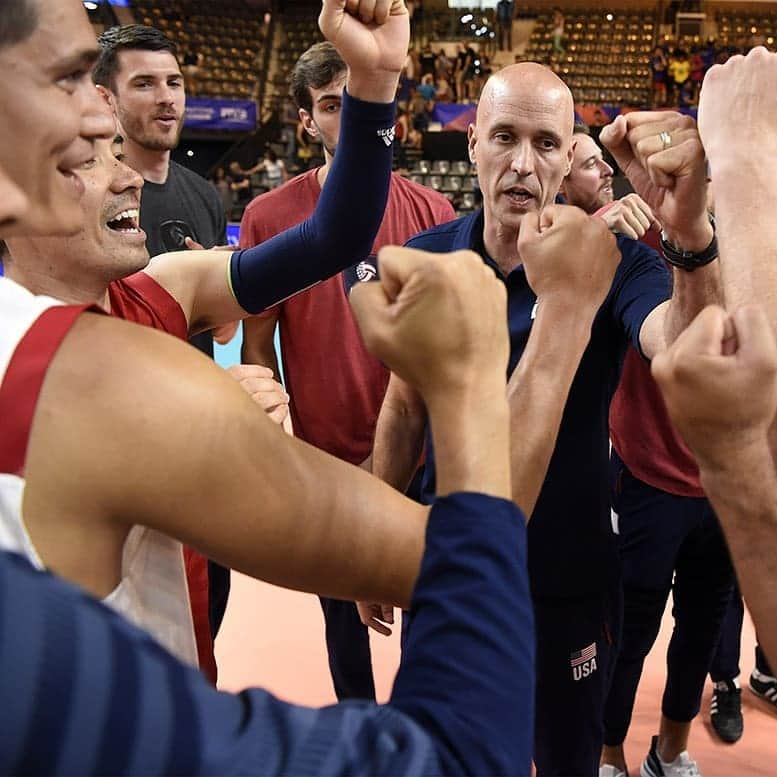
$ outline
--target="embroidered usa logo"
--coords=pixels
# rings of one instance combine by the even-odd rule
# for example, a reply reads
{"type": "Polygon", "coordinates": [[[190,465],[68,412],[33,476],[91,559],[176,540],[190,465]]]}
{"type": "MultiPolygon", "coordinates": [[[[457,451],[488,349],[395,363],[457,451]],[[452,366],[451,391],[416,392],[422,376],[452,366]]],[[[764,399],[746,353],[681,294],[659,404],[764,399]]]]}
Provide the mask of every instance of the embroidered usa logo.
{"type": "Polygon", "coordinates": [[[570,663],[572,670],[574,680],[579,681],[592,674],[597,668],[597,650],[595,642],[581,650],[572,652],[570,656],[570,663]]]}

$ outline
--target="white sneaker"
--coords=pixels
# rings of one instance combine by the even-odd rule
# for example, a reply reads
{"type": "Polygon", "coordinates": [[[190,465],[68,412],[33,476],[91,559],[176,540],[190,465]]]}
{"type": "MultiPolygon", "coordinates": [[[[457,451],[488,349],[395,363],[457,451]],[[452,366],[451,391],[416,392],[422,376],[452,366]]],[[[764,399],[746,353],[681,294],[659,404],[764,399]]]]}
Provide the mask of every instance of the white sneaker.
{"type": "Polygon", "coordinates": [[[626,772],[613,765],[609,764],[600,764],[599,769],[599,777],[627,777],[626,772]]]}
{"type": "Polygon", "coordinates": [[[641,766],[640,773],[641,777],[702,777],[696,762],[691,759],[687,751],[683,751],[671,763],[663,762],[658,755],[657,750],[658,736],[653,736],[649,753],[641,766]]]}

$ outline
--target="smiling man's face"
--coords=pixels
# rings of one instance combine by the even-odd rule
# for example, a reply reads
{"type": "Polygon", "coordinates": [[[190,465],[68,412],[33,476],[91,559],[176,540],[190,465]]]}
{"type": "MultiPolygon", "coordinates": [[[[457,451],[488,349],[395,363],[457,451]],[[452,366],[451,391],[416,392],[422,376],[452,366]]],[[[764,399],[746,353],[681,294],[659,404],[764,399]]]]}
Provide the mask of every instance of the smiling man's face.
{"type": "MultiPolygon", "coordinates": [[[[82,213],[79,202],[84,186],[75,169],[94,155],[94,144],[97,139],[110,137],[114,130],[113,120],[91,81],[91,67],[97,55],[96,39],[80,0],[59,0],[38,11],[37,24],[31,34],[20,42],[0,48],[0,141],[0,165],[13,183],[23,191],[29,204],[24,216],[4,225],[5,234],[23,232],[31,234],[72,234],[82,226],[82,213]]],[[[35,7],[39,0],[28,0],[35,7]]]]}

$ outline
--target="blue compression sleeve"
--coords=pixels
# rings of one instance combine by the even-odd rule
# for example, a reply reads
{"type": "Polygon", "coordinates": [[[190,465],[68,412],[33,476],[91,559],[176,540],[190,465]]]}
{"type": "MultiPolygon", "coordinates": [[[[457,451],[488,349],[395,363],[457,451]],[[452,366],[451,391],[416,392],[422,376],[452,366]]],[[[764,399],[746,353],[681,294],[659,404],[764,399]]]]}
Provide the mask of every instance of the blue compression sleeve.
{"type": "Polygon", "coordinates": [[[458,493],[436,500],[429,517],[425,555],[411,605],[412,622],[389,704],[415,720],[436,742],[444,774],[530,775],[533,746],[535,680],[535,631],[528,581],[525,518],[512,502],[472,493],[458,493]]]}
{"type": "Polygon", "coordinates": [[[394,104],[369,103],[350,97],[344,90],[340,134],[336,153],[314,213],[307,220],[252,248],[236,251],[231,258],[229,272],[233,294],[243,310],[255,314],[355,264],[369,256],[386,207],[391,175],[394,104]]]}

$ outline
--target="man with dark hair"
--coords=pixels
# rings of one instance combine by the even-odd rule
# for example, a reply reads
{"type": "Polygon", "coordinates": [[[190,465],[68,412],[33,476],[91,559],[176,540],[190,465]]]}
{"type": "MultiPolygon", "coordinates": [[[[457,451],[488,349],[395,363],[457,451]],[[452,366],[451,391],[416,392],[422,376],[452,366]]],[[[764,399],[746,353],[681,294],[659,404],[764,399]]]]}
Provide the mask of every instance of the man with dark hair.
{"type": "MultiPolygon", "coordinates": [[[[294,432],[301,439],[355,465],[369,460],[376,420],[388,380],[388,369],[367,352],[347,301],[347,287],[355,280],[367,280],[375,273],[371,264],[364,262],[244,323],[243,362],[267,365],[279,374],[273,339],[275,328],[279,323],[283,364],[294,432]]],[[[302,174],[273,192],[260,196],[247,207],[241,226],[241,246],[261,244],[277,233],[307,217],[313,211],[333,162],[340,134],[342,96],[347,66],[331,42],[320,42],[309,48],[299,59],[292,72],[290,86],[306,132],[323,143],[326,165],[302,174]]],[[[352,602],[322,598],[330,669],[338,698],[375,698],[368,634],[352,602]]],[[[393,173],[386,212],[372,251],[375,255],[383,245],[400,244],[419,231],[451,219],[455,213],[445,197],[393,173]]]]}
{"type": "MultiPolygon", "coordinates": [[[[115,114],[124,140],[124,151],[128,164],[140,173],[145,181],[140,225],[146,233],[148,250],[152,257],[162,253],[194,247],[192,241],[206,248],[226,244],[226,220],[220,199],[212,186],[200,176],[171,160],[171,151],[177,147],[184,121],[185,103],[184,81],[176,55],[176,46],[161,31],[142,25],[130,25],[107,29],[99,38],[101,53],[94,70],[93,77],[115,114]]],[[[193,344],[212,357],[213,347],[210,331],[193,338],[193,344]]]]}
{"type": "MultiPolygon", "coordinates": [[[[229,773],[260,765],[263,772],[527,773],[533,686],[533,633],[526,586],[524,517],[508,501],[510,478],[504,396],[504,294],[490,273],[465,252],[444,262],[416,252],[386,251],[381,285],[363,286],[354,292],[354,304],[371,348],[423,393],[435,422],[443,497],[430,512],[412,504],[366,475],[281,434],[221,372],[171,337],[27,292],[11,280],[0,278],[0,461],[0,516],[23,519],[34,537],[53,532],[47,547],[76,553],[53,566],[58,573],[86,575],[90,587],[109,591],[116,578],[105,570],[121,558],[96,548],[120,533],[141,516],[156,523],[182,516],[191,540],[214,531],[212,516],[221,509],[235,518],[235,533],[222,541],[253,560],[276,582],[349,597],[365,592],[408,604],[416,577],[416,646],[406,655],[388,708],[352,705],[315,712],[285,705],[259,692],[234,697],[218,694],[140,634],[76,592],[0,553],[3,697],[18,701],[3,708],[0,771],[63,773],[229,773]],[[62,539],[73,518],[83,529],[78,538],[62,539]],[[487,326],[474,310],[492,311],[487,326]],[[94,550],[86,566],[76,556],[94,550]],[[300,517],[315,516],[300,530],[300,517]],[[196,412],[206,398],[208,413],[196,412]]],[[[15,72],[28,101],[5,103],[12,89],[3,81],[0,96],[10,115],[0,146],[1,166],[28,143],[19,120],[31,103],[54,104],[58,111],[38,115],[45,129],[34,141],[57,139],[49,155],[31,155],[26,172],[43,179],[64,166],[55,149],[73,142],[88,149],[107,125],[84,127],[96,95],[86,69],[68,69],[91,51],[92,32],[79,0],[59,0],[27,43],[0,49],[1,65],[25,60],[29,69],[15,72]]],[[[407,16],[401,3],[379,3],[360,12],[364,25],[344,15],[344,4],[328,3],[321,14],[321,25],[355,61],[344,97],[344,114],[372,115],[383,129],[407,45],[407,16]]],[[[44,225],[26,217],[48,201],[23,203],[4,187],[0,201],[22,229],[42,234],[44,225]]],[[[384,144],[372,125],[364,153],[375,156],[384,144]]],[[[70,209],[69,234],[84,226],[82,211],[70,209]]],[[[57,205],[68,207],[73,194],[59,188],[57,205]]],[[[547,264],[536,229],[537,263],[547,264]]],[[[235,299],[247,290],[233,274],[235,299]]]]}
{"type": "MultiPolygon", "coordinates": [[[[184,80],[176,56],[176,46],[161,31],[142,25],[130,25],[107,29],[98,39],[101,51],[92,76],[117,118],[120,132],[124,139],[124,152],[127,163],[144,177],[143,206],[140,211],[140,225],[146,234],[146,244],[151,257],[167,252],[199,247],[209,248],[226,244],[226,219],[220,198],[214,187],[197,174],[171,160],[171,152],[178,144],[184,120],[185,102],[184,80]]],[[[210,629],[215,640],[225,610],[230,586],[229,571],[211,561],[207,565],[194,553],[186,553],[191,585],[208,587],[210,629]]],[[[210,329],[196,334],[189,341],[212,358],[213,342],[210,329]]]]}

